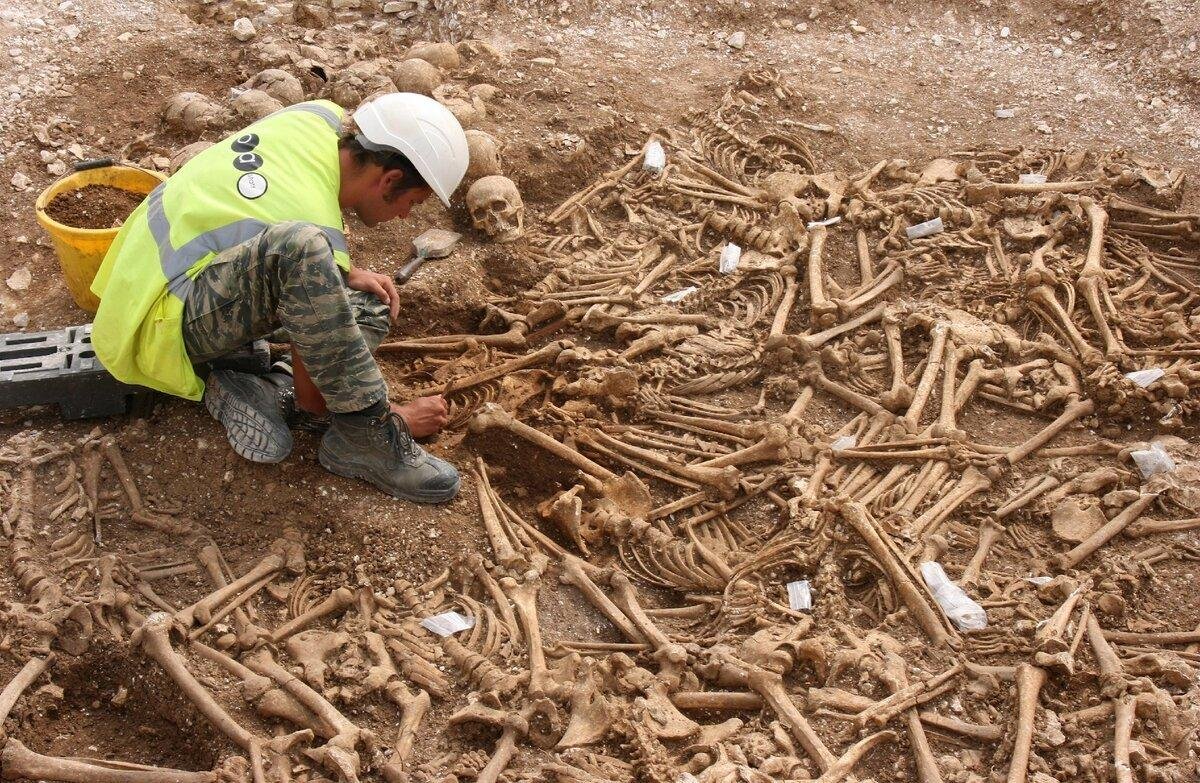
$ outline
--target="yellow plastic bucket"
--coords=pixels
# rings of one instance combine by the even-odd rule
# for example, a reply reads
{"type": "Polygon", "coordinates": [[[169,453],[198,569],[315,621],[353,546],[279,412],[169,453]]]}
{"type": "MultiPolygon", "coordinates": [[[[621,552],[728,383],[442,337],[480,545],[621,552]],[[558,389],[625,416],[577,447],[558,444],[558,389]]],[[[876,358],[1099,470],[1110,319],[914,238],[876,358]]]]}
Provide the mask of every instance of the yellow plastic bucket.
{"type": "Polygon", "coordinates": [[[130,166],[112,165],[75,172],[54,182],[41,193],[35,204],[37,220],[50,235],[68,288],[75,302],[81,308],[93,313],[99,308],[99,300],[90,291],[91,284],[107,252],[119,229],[89,229],[67,226],[52,219],[44,210],[60,194],[81,189],[89,185],[103,185],[145,195],[167,179],[163,174],[130,166]]]}

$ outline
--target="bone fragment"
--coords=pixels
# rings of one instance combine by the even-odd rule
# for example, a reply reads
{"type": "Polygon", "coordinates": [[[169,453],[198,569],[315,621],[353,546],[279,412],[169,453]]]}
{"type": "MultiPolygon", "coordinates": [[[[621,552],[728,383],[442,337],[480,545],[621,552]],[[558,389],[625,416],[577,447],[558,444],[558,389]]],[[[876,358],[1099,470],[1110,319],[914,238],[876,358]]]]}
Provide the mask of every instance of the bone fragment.
{"type": "Polygon", "coordinates": [[[868,736],[860,740],[849,748],[832,764],[823,773],[816,783],[839,783],[849,775],[862,757],[879,744],[893,741],[898,737],[893,731],[885,730],[868,736]]]}

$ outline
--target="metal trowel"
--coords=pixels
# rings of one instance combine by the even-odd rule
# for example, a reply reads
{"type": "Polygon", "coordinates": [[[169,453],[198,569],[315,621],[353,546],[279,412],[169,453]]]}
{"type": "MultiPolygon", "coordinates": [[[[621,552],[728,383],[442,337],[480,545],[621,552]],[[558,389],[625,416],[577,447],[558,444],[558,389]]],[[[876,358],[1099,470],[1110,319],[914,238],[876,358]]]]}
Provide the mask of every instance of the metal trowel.
{"type": "Polygon", "coordinates": [[[461,234],[451,231],[436,228],[427,230],[415,238],[413,242],[415,253],[414,257],[405,263],[394,275],[395,282],[399,285],[406,283],[426,261],[447,257],[451,254],[461,238],[461,234]]]}

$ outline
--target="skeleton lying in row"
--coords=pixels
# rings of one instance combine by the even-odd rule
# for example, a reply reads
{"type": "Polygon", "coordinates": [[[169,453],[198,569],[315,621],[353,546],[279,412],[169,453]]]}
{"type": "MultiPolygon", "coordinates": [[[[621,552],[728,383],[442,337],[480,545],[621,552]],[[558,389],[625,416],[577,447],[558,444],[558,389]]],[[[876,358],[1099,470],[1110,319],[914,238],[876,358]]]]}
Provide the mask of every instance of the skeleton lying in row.
{"type": "MultiPolygon", "coordinates": [[[[1195,769],[1197,630],[1149,622],[1136,608],[1163,563],[1200,556],[1180,533],[1197,526],[1185,462],[1175,476],[1141,481],[1129,453],[1140,445],[1115,425],[1178,427],[1195,411],[1197,217],[1178,212],[1183,181],[1130,158],[1006,150],[965,152],[918,167],[893,159],[856,174],[817,171],[819,157],[777,117],[789,92],[771,72],[756,71],[739,80],[718,109],[663,137],[671,161],[660,176],[637,170],[636,160],[572,197],[546,219],[559,233],[529,233],[523,252],[555,264],[545,280],[489,311],[487,333],[395,342],[385,352],[435,366],[471,449],[482,527],[490,547],[421,587],[344,585],[316,597],[293,534],[236,578],[209,540],[189,538],[194,558],[141,561],[96,550],[123,589],[105,588],[110,626],[158,664],[243,757],[252,780],[498,780],[610,781],[849,780],[856,776],[964,783],[996,771],[1012,783],[1033,779],[1185,780],[1195,769]],[[988,613],[988,628],[963,632],[953,624],[917,567],[938,560],[988,613]],[[572,639],[539,615],[538,596],[555,589],[596,609],[603,637],[572,639]],[[191,672],[211,665],[240,681],[263,726],[240,726],[191,672]],[[215,592],[180,609],[165,603],[148,584],[194,571],[207,575],[215,592]],[[469,631],[438,638],[419,621],[449,609],[474,619],[469,631]],[[505,470],[504,453],[560,477],[546,486],[521,486],[526,471],[505,470]],[[444,700],[452,745],[421,738],[444,700]],[[791,605],[785,584],[808,579],[815,597],[811,611],[791,605]],[[735,272],[719,273],[716,258],[728,241],[745,246],[735,272]],[[1163,374],[1143,387],[1123,374],[1158,367],[1163,374]],[[923,237],[906,229],[937,218],[942,229],[923,237]],[[359,708],[389,704],[385,720],[359,708]],[[973,427],[985,415],[1005,426],[973,427]]],[[[5,749],[6,774],[78,780],[76,761],[41,758],[11,739],[5,749]]],[[[49,643],[60,644],[66,624],[48,574],[30,594],[49,643]]],[[[120,781],[213,780],[238,773],[230,762],[213,774],[122,768],[120,781]]],[[[29,449],[12,457],[31,496],[34,471],[75,456],[29,449]]],[[[0,698],[9,709],[50,665],[43,649],[0,698]]],[[[175,516],[142,513],[168,532],[175,516]]],[[[138,491],[122,482],[131,512],[138,491]]]]}

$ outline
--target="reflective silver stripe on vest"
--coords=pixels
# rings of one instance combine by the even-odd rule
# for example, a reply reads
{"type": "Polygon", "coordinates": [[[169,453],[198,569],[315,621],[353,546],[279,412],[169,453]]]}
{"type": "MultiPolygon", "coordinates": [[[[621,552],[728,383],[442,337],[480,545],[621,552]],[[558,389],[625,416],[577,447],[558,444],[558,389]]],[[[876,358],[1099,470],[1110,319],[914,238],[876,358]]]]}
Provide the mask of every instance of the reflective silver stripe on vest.
{"type": "MultiPolygon", "coordinates": [[[[200,234],[178,249],[171,248],[170,239],[170,227],[162,202],[164,183],[155,188],[148,197],[147,215],[150,231],[159,249],[161,268],[168,282],[168,290],[181,299],[185,299],[193,284],[192,278],[187,275],[187,271],[202,258],[210,253],[216,254],[254,238],[267,228],[269,224],[257,219],[242,219],[200,234]]],[[[348,252],[344,233],[331,227],[321,226],[321,230],[335,252],[348,252]]]]}
{"type": "Polygon", "coordinates": [[[302,111],[314,114],[324,119],[335,132],[340,132],[342,123],[341,120],[336,113],[326,107],[310,103],[301,103],[299,104],[294,104],[272,113],[267,118],[276,116],[283,113],[295,111],[302,111]]]}

